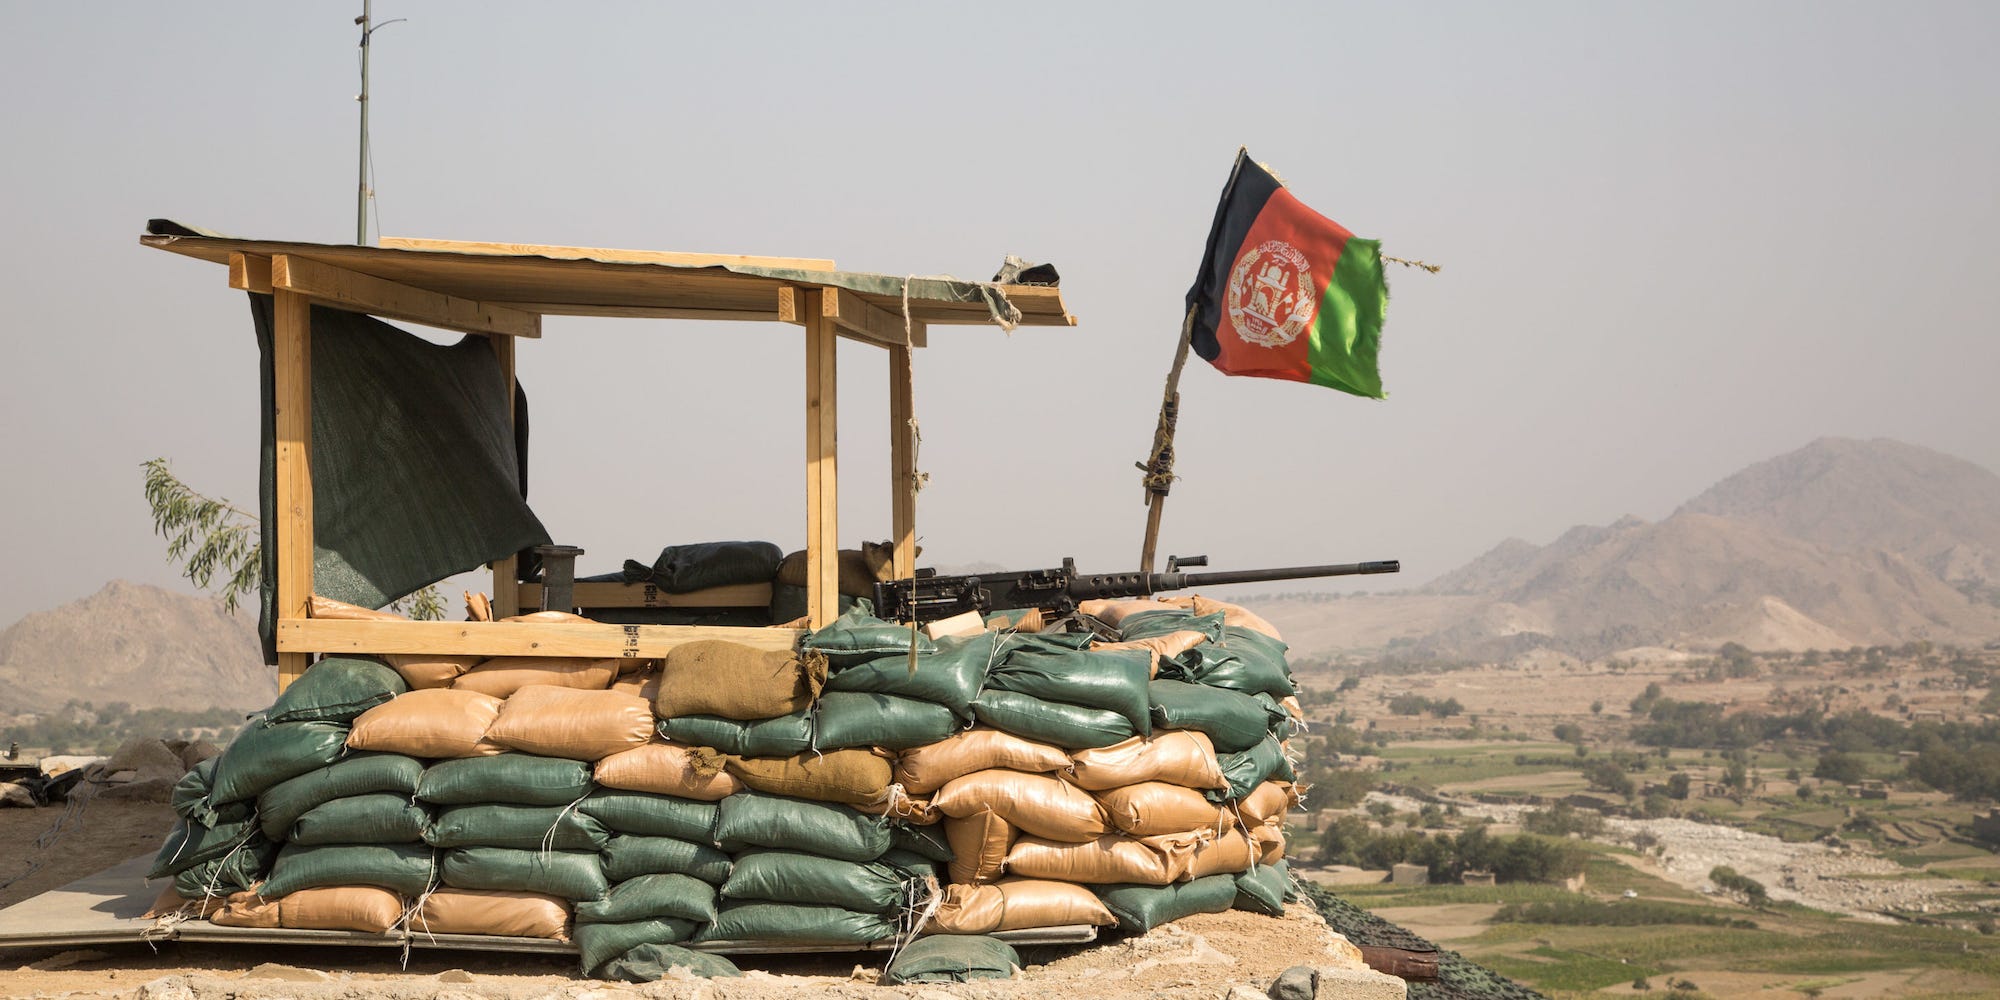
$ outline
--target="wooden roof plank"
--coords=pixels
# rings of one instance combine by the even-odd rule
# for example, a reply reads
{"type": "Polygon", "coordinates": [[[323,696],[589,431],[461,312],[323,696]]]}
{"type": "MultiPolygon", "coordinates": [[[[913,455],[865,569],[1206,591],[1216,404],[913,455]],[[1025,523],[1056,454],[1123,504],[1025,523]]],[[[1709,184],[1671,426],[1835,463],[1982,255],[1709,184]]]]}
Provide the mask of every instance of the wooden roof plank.
{"type": "Polygon", "coordinates": [[[381,247],[390,249],[434,251],[504,256],[534,256],[554,259],[587,260],[609,263],[669,264],[683,266],[735,265],[820,271],[835,271],[834,260],[826,259],[636,250],[394,237],[383,237],[378,241],[381,247]]]}

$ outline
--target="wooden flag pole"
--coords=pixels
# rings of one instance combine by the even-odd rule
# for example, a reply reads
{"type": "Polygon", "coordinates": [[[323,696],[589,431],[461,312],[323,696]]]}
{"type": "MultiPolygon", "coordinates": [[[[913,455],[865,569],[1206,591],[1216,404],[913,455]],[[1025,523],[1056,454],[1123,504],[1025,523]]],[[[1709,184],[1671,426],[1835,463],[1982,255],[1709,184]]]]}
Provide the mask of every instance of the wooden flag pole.
{"type": "Polygon", "coordinates": [[[1189,352],[1192,329],[1198,307],[1191,305],[1184,320],[1173,364],[1167,377],[1151,452],[1147,461],[1136,465],[1144,474],[1143,483],[1149,509],[1142,549],[1140,573],[1154,572],[1158,537],[1165,501],[1174,478],[1172,470],[1174,459],[1173,444],[1179,408],[1178,384],[1189,352]]]}

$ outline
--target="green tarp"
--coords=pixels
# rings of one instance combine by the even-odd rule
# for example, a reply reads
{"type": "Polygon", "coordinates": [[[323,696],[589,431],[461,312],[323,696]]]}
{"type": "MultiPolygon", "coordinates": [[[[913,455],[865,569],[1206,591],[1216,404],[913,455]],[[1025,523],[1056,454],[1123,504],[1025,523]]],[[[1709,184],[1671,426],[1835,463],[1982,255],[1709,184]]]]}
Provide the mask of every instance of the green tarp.
{"type": "MultiPolygon", "coordinates": [[[[438,346],[367,315],[313,306],[311,313],[312,477],[314,524],[314,592],[325,597],[375,609],[437,581],[551,540],[525,501],[528,421],[525,394],[517,390],[510,401],[504,372],[485,337],[469,336],[450,346],[438,346]]],[[[268,662],[274,663],[276,548],[274,330],[272,297],[250,295],[260,357],[261,411],[260,522],[263,590],[260,629],[268,662]]]]}

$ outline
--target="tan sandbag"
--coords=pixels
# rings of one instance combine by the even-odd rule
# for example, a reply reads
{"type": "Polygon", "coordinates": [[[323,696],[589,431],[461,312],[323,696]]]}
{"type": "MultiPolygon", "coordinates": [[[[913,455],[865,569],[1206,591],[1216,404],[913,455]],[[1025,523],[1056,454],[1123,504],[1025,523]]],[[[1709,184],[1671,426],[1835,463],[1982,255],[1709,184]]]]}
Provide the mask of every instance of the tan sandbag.
{"type": "Polygon", "coordinates": [[[770,794],[859,806],[886,803],[889,797],[888,787],[893,781],[889,761],[867,748],[849,748],[820,753],[808,752],[781,758],[728,757],[725,766],[749,788],[770,794]]]}
{"type": "Polygon", "coordinates": [[[1190,730],[1160,730],[1151,738],[1135,737],[1109,747],[1079,751],[1071,755],[1073,764],[1065,775],[1080,788],[1098,791],[1150,781],[1162,781],[1198,789],[1222,789],[1228,787],[1209,736],[1190,730]]]}
{"type": "Polygon", "coordinates": [[[315,594],[309,598],[308,617],[315,619],[361,621],[408,621],[406,617],[391,611],[375,610],[335,600],[315,594]]]}
{"type": "Polygon", "coordinates": [[[1231,829],[1201,845],[1195,850],[1181,878],[1188,880],[1214,874],[1235,874],[1248,870],[1257,860],[1257,849],[1248,835],[1239,830],[1231,829]]]}
{"type": "Polygon", "coordinates": [[[950,637],[962,637],[978,635],[988,628],[982,615],[977,610],[973,610],[929,623],[924,629],[925,635],[934,640],[950,637]]]}
{"type": "Polygon", "coordinates": [[[1165,885],[1180,879],[1201,839],[1193,833],[1135,839],[1121,834],[1108,834],[1087,843],[1064,843],[1026,835],[1017,839],[1005,858],[1006,871],[1017,876],[1089,884],[1133,884],[1165,885]]]}
{"type": "Polygon", "coordinates": [[[1305,715],[1302,704],[1295,695],[1289,695],[1280,700],[1280,704],[1293,719],[1300,721],[1305,721],[1305,715]]]}
{"type": "Polygon", "coordinates": [[[505,749],[484,739],[486,733],[500,713],[502,700],[477,692],[454,689],[429,689],[407,692],[365,712],[354,720],[346,745],[354,750],[374,750],[424,758],[452,758],[493,755],[505,749]]]}
{"type": "MultiPolygon", "coordinates": [[[[873,598],[873,584],[893,578],[893,544],[886,542],[864,542],[860,550],[838,549],[838,593],[848,596],[873,598]]],[[[786,555],[779,565],[775,578],[777,584],[796,587],[809,587],[807,551],[799,550],[786,555]]]]}
{"type": "Polygon", "coordinates": [[[501,622],[514,623],[554,623],[589,622],[594,620],[575,613],[556,610],[546,610],[521,614],[500,619],[501,622]]]}
{"type": "Polygon", "coordinates": [[[1016,836],[1016,829],[1004,819],[989,810],[983,810],[965,818],[949,818],[944,821],[944,832],[954,856],[949,864],[948,875],[952,883],[974,885],[994,882],[1002,874],[1007,856],[1016,836]]]}
{"type": "Polygon", "coordinates": [[[227,905],[228,896],[210,896],[191,899],[180,896],[170,881],[162,890],[142,917],[148,919],[155,919],[165,916],[178,914],[189,919],[205,919],[227,905]]]}
{"type": "Polygon", "coordinates": [[[1283,641],[1283,637],[1272,624],[1260,616],[1238,605],[1214,600],[1194,594],[1190,599],[1192,613],[1199,616],[1222,613],[1225,626],[1240,627],[1261,633],[1275,640],[1283,641]]]}
{"type": "Polygon", "coordinates": [[[394,892],[374,886],[335,886],[298,890],[278,900],[279,927],[293,929],[342,930],[370,933],[384,933],[400,922],[405,909],[402,898],[394,892]]]}
{"type": "Polygon", "coordinates": [[[721,756],[703,749],[655,741],[605,757],[597,762],[593,777],[597,784],[610,788],[653,793],[703,801],[718,801],[745,788],[742,782],[723,768],[721,756]]]}
{"type": "Polygon", "coordinates": [[[665,659],[655,708],[661,719],[692,715],[709,715],[741,721],[765,719],[805,711],[825,683],[827,667],[823,656],[811,653],[803,658],[790,650],[766,650],[728,641],[703,640],[674,647],[665,659]]]}
{"type": "Polygon", "coordinates": [[[990,768],[952,780],[935,794],[932,805],[949,817],[964,818],[989,809],[1026,833],[1059,841],[1082,842],[1091,840],[1111,830],[1102,807],[1087,793],[1056,777],[990,768]]]}
{"type": "Polygon", "coordinates": [[[1221,831],[1234,823],[1234,816],[1222,807],[1207,800],[1201,792],[1184,786],[1156,781],[1149,781],[1102,791],[1096,795],[1112,825],[1121,832],[1137,836],[1163,835],[1193,830],[1221,831]]]}
{"type": "Polygon", "coordinates": [[[279,900],[263,900],[255,890],[229,894],[222,907],[210,913],[209,918],[212,923],[223,926],[247,928],[276,928],[280,926],[279,900]]]}
{"type": "Polygon", "coordinates": [[[587,690],[607,690],[617,673],[618,660],[569,657],[510,656],[491,658],[462,674],[453,684],[454,688],[475,691],[501,698],[508,698],[523,687],[535,685],[587,690]]]}
{"type": "Polygon", "coordinates": [[[413,690],[450,687],[459,676],[491,658],[485,656],[442,654],[384,654],[380,657],[405,680],[413,690]]]}
{"type": "Polygon", "coordinates": [[[1261,783],[1248,795],[1238,802],[1235,808],[1245,826],[1255,827],[1275,818],[1281,818],[1299,803],[1299,796],[1296,785],[1291,782],[1271,780],[1261,783]]]}
{"type": "Polygon", "coordinates": [[[524,687],[503,702],[500,713],[486,734],[486,741],[529,754],[593,762],[645,744],[652,738],[654,721],[648,703],[637,696],[609,690],[579,690],[553,686],[533,685],[524,687]]]}
{"type": "Polygon", "coordinates": [[[1286,847],[1282,818],[1273,818],[1272,820],[1251,830],[1251,838],[1258,851],[1258,864],[1263,865],[1275,864],[1284,859],[1286,847]]]}
{"type": "Polygon", "coordinates": [[[1080,613],[1096,618],[1116,628],[1128,617],[1147,612],[1177,609],[1179,605],[1156,599],[1101,599],[1082,602],[1077,609],[1080,613]]]}
{"type": "Polygon", "coordinates": [[[938,742],[902,752],[895,762],[896,779],[915,795],[934,792],[953,779],[982,770],[1001,768],[1030,773],[1058,772],[1070,765],[1069,755],[1059,748],[1031,741],[991,728],[975,727],[938,742]]]}
{"type": "Polygon", "coordinates": [[[440,888],[426,896],[408,925],[415,934],[475,934],[569,940],[568,927],[571,914],[568,902],[557,897],[529,892],[440,888]]]}
{"type": "Polygon", "coordinates": [[[989,885],[951,885],[946,888],[945,898],[925,928],[933,932],[961,934],[986,934],[998,931],[1072,925],[1111,926],[1116,920],[1095,894],[1083,886],[1059,881],[1011,878],[989,885]]]}
{"type": "Polygon", "coordinates": [[[464,595],[468,621],[481,622],[493,622],[493,609],[491,599],[483,592],[466,591],[464,595]]]}
{"type": "Polygon", "coordinates": [[[1038,607],[1022,610],[1010,610],[997,613],[984,623],[987,630],[998,631],[1005,631],[1009,630],[1021,633],[1039,633],[1045,626],[1046,622],[1042,611],[1038,607]]]}
{"type": "Polygon", "coordinates": [[[659,688],[660,676],[658,661],[641,661],[650,664],[647,668],[639,671],[621,673],[613,682],[610,689],[616,691],[644,698],[650,706],[656,701],[659,688]]]}
{"type": "Polygon", "coordinates": [[[1207,637],[1199,631],[1181,630],[1163,635],[1144,639],[1096,643],[1091,646],[1091,650],[1142,650],[1151,654],[1151,674],[1157,676],[1162,659],[1171,659],[1206,641],[1207,637]]]}

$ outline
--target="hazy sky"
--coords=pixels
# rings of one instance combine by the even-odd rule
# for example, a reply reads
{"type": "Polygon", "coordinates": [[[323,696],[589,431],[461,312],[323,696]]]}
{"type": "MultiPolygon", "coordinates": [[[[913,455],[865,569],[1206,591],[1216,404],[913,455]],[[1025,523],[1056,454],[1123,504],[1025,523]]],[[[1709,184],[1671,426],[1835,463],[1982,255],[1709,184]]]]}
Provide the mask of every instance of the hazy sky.
{"type": "MultiPolygon", "coordinates": [[[[1190,366],[1163,552],[1206,552],[1217,569],[1400,557],[1415,585],[1514,535],[1542,543],[1574,523],[1658,516],[1726,474],[1824,435],[1897,437],[1999,468],[2000,5],[1919,3],[1427,4],[820,5],[379,3],[374,63],[374,136],[381,231],[391,235],[830,257],[846,269],[988,277],[1006,252],[1058,264],[1077,329],[938,328],[917,363],[926,561],[1134,566],[1144,517],[1138,481],[1186,290],[1235,148],[1244,143],[1307,203],[1398,254],[1445,264],[1440,276],[1396,270],[1382,359],[1388,402],[1190,366]]],[[[7,4],[1,65],[9,235],[0,249],[8,305],[0,377],[0,520],[11,529],[0,625],[125,577],[174,586],[140,494],[140,462],[163,455],[197,488],[255,503],[257,360],[246,305],[218,267],[136,246],[146,218],[160,215],[244,236],[334,242],[353,238],[357,3],[7,4]]],[[[559,541],[586,546],[585,572],[677,542],[755,536],[795,548],[804,540],[801,334],[790,325],[552,319],[518,359],[534,413],[532,502],[559,541]]],[[[885,360],[879,350],[841,345],[843,542],[887,535],[885,360]]]]}

